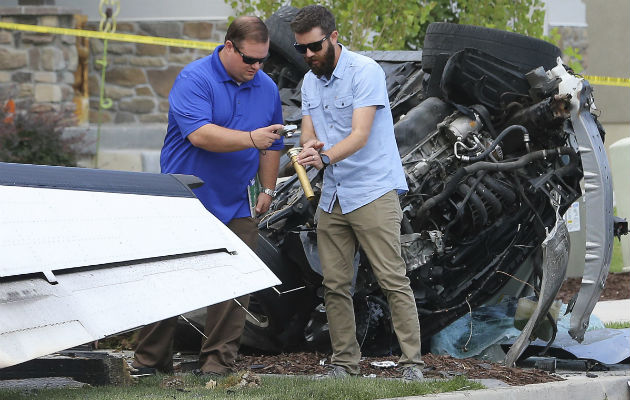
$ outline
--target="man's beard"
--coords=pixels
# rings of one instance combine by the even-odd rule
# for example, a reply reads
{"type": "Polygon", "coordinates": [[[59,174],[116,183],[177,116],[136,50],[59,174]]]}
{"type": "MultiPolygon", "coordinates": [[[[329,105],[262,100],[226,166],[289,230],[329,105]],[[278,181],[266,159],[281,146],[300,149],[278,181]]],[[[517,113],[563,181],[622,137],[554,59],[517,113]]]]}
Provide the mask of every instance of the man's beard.
{"type": "Polygon", "coordinates": [[[329,79],[332,74],[334,70],[334,64],[335,54],[334,47],[329,40],[329,44],[325,54],[322,60],[316,60],[320,62],[318,66],[313,65],[311,60],[308,59],[306,60],[310,67],[313,73],[318,76],[326,75],[329,79]]]}

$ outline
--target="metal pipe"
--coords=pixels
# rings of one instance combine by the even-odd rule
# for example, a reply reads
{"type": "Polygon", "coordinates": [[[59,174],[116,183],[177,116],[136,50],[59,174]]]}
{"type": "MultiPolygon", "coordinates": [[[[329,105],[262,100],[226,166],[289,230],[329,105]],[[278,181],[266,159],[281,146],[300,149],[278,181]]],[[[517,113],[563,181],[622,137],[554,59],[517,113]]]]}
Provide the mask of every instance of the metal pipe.
{"type": "Polygon", "coordinates": [[[305,195],[308,200],[312,200],[314,197],[314,193],[309,179],[308,178],[305,168],[297,162],[297,155],[302,151],[302,147],[293,147],[295,148],[289,149],[287,153],[291,159],[292,163],[305,194],[305,195]]]}

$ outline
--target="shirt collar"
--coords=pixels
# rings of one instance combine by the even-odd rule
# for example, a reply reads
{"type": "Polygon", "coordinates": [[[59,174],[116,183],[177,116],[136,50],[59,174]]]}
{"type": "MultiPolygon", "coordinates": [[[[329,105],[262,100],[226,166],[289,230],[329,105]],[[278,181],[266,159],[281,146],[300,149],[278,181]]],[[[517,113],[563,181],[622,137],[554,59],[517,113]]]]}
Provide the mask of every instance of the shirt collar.
{"type": "MultiPolygon", "coordinates": [[[[220,59],[219,52],[224,48],[224,44],[216,47],[212,55],[211,60],[211,64],[217,78],[221,82],[232,82],[238,85],[229,75],[226,70],[220,59]]],[[[260,86],[260,79],[259,74],[262,72],[259,70],[251,81],[245,82],[239,85],[241,87],[246,87],[250,85],[255,86],[260,86]]]]}
{"type": "Polygon", "coordinates": [[[349,62],[349,58],[348,51],[343,45],[339,44],[341,48],[341,52],[336,66],[333,72],[333,76],[337,77],[338,79],[342,79],[349,62]]]}
{"type": "Polygon", "coordinates": [[[327,79],[325,75],[318,76],[318,79],[322,80],[327,86],[332,80],[333,76],[339,79],[343,79],[343,76],[349,62],[348,50],[342,45],[338,44],[341,48],[341,53],[334,70],[331,76],[331,79],[327,79]]]}

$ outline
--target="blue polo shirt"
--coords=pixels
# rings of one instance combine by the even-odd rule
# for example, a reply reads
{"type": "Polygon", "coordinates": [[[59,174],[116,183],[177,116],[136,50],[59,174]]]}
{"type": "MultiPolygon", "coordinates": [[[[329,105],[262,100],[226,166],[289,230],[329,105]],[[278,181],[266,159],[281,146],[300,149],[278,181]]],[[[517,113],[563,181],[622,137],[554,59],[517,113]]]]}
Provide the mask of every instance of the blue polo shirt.
{"type": "MultiPolygon", "coordinates": [[[[259,166],[259,151],[253,148],[232,152],[213,152],[194,147],[186,137],[205,124],[213,124],[236,130],[249,131],[274,124],[283,124],[282,110],[277,85],[262,71],[258,71],[252,80],[238,85],[227,73],[218,55],[223,46],[218,46],[211,55],[193,62],[185,67],[177,77],[169,95],[168,129],[160,159],[162,173],[192,174],[206,182],[200,188],[194,189],[194,193],[209,211],[226,224],[232,219],[250,216],[247,189],[250,180],[256,176],[259,166]]],[[[282,137],[271,146],[269,150],[280,150],[284,147],[282,137]]]]}
{"type": "Polygon", "coordinates": [[[324,143],[323,152],[348,136],[352,129],[352,116],[354,109],[369,106],[376,106],[376,112],[368,140],[365,146],[350,156],[326,168],[319,207],[330,213],[337,198],[344,214],[355,210],[375,200],[391,190],[396,190],[400,193],[406,192],[408,189],[394,134],[393,122],[383,70],[374,60],[350,51],[343,47],[336,66],[329,81],[325,76],[317,77],[311,70],[305,75],[302,87],[302,114],[311,116],[318,139],[324,143]]]}

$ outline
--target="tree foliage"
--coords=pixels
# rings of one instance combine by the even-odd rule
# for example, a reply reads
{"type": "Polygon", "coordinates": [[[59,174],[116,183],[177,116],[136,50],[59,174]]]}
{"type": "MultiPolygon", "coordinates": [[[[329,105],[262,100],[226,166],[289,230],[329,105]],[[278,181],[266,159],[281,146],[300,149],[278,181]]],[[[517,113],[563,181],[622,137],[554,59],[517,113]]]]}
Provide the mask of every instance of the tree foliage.
{"type": "MultiPolygon", "coordinates": [[[[386,50],[413,49],[421,48],[427,27],[432,22],[450,22],[482,26],[516,32],[535,37],[542,37],[545,11],[543,0],[495,0],[482,2],[475,0],[398,0],[394,2],[387,2],[376,0],[322,0],[320,4],[330,9],[335,15],[342,43],[355,50],[369,50],[373,49],[386,50]]],[[[284,4],[300,8],[314,2],[306,0],[225,0],[235,11],[237,15],[253,14],[265,19],[284,4]]]]}
{"type": "MultiPolygon", "coordinates": [[[[391,50],[418,49],[422,47],[428,25],[433,22],[447,22],[480,26],[509,31],[543,39],[557,45],[562,41],[556,29],[552,30],[548,36],[543,35],[545,13],[544,0],[399,0],[392,2],[376,0],[323,0],[318,3],[332,10],[336,18],[341,43],[354,50],[391,50]]],[[[235,11],[237,15],[257,15],[265,19],[283,5],[291,5],[298,8],[314,3],[308,0],[225,0],[235,11]]],[[[566,46],[563,50],[568,65],[576,72],[582,71],[581,56],[578,49],[566,46]]]]}

